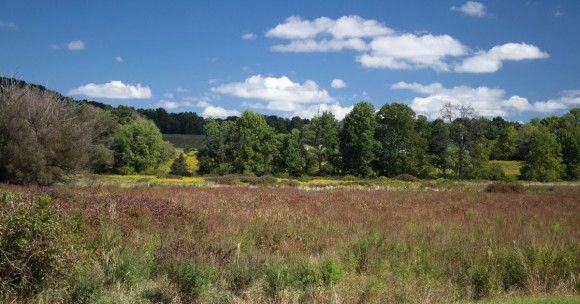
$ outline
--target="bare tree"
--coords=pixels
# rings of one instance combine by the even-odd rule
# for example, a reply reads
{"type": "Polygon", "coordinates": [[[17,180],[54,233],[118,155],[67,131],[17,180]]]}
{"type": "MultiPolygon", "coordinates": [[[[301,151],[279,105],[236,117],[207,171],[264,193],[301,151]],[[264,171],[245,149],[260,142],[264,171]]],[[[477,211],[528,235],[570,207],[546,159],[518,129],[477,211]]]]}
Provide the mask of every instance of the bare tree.
{"type": "Polygon", "coordinates": [[[464,154],[471,143],[470,133],[471,131],[471,122],[475,116],[475,110],[470,104],[464,103],[453,104],[449,102],[445,104],[441,110],[441,118],[449,121],[449,123],[454,125],[454,134],[453,138],[458,147],[458,177],[461,178],[463,174],[464,162],[464,154]]]}

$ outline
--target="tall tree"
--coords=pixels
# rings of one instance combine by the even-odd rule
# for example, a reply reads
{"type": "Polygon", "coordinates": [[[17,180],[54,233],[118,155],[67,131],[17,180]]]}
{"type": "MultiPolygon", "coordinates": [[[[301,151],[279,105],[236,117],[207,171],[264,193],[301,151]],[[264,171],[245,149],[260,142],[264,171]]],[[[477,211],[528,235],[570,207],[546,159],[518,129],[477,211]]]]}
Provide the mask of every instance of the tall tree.
{"type": "Polygon", "coordinates": [[[447,172],[453,165],[453,160],[450,151],[449,147],[451,144],[450,134],[448,126],[442,119],[437,119],[432,122],[431,136],[429,142],[429,153],[433,155],[433,163],[436,168],[440,169],[445,179],[447,176],[447,172]]]}
{"type": "Polygon", "coordinates": [[[380,149],[378,155],[377,169],[380,175],[393,176],[405,173],[409,174],[418,175],[420,166],[420,155],[425,153],[418,153],[422,147],[420,137],[416,129],[416,125],[415,112],[407,105],[400,103],[394,103],[392,104],[386,104],[376,113],[377,125],[375,137],[380,144],[380,149]]]}
{"type": "Polygon", "coordinates": [[[529,143],[529,151],[528,151],[525,159],[526,163],[521,170],[521,175],[523,179],[530,180],[534,180],[544,182],[560,180],[564,171],[564,166],[562,156],[562,150],[560,145],[557,140],[556,135],[551,132],[546,126],[535,126],[529,143]]]}
{"type": "Polygon", "coordinates": [[[310,146],[308,151],[314,155],[316,164],[316,172],[319,174],[332,174],[334,171],[337,164],[336,161],[336,156],[339,154],[338,149],[338,122],[332,112],[324,111],[321,116],[315,116],[306,127],[304,136],[306,143],[310,146]]]}
{"type": "Polygon", "coordinates": [[[375,110],[372,104],[365,102],[360,102],[354,105],[353,109],[344,119],[343,126],[339,136],[340,140],[339,147],[342,157],[342,165],[344,173],[367,177],[375,175],[372,164],[375,159],[375,151],[378,145],[374,137],[375,129],[375,110]]]}
{"type": "Polygon", "coordinates": [[[454,104],[447,102],[441,110],[441,118],[449,120],[451,127],[452,140],[457,145],[458,151],[458,177],[461,178],[463,174],[464,164],[464,157],[465,153],[472,143],[473,142],[472,137],[473,133],[472,121],[475,116],[475,110],[469,105],[464,103],[454,104]]]}
{"type": "Polygon", "coordinates": [[[283,166],[291,176],[298,176],[303,175],[306,163],[305,161],[304,148],[301,139],[300,131],[297,129],[293,129],[290,134],[284,136],[281,154],[283,166]]]}
{"type": "Polygon", "coordinates": [[[580,108],[574,108],[560,118],[559,128],[556,132],[558,140],[562,147],[562,152],[563,160],[566,166],[565,174],[567,179],[572,180],[580,180],[580,108]]]}
{"type": "Polygon", "coordinates": [[[236,130],[237,140],[233,146],[233,165],[236,170],[241,173],[261,175],[271,173],[273,169],[273,162],[278,157],[280,145],[279,139],[273,128],[268,125],[264,117],[260,114],[246,110],[236,122],[236,130]]]}

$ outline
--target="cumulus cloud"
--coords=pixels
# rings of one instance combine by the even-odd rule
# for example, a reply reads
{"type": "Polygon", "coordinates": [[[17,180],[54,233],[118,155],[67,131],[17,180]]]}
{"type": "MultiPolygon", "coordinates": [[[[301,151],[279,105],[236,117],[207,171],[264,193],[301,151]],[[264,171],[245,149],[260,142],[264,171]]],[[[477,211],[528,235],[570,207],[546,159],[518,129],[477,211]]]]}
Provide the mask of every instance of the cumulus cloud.
{"type": "Polygon", "coordinates": [[[445,88],[441,83],[432,83],[428,85],[424,85],[416,83],[399,82],[391,86],[394,89],[404,89],[411,90],[426,96],[422,97],[415,97],[409,106],[415,111],[432,118],[436,118],[440,116],[440,110],[444,104],[449,103],[455,104],[466,103],[472,106],[478,115],[489,117],[500,116],[508,116],[512,114],[527,111],[543,113],[548,113],[580,105],[580,90],[572,91],[565,91],[561,98],[553,99],[546,101],[538,101],[531,104],[526,97],[514,96],[507,98],[504,89],[490,88],[484,86],[475,88],[467,86],[458,86],[451,88],[445,88]]]}
{"type": "Polygon", "coordinates": [[[263,77],[259,74],[248,78],[243,82],[231,83],[212,88],[211,91],[215,93],[226,94],[246,99],[263,101],[266,103],[244,101],[241,106],[243,106],[255,109],[264,109],[292,113],[292,116],[308,117],[312,117],[320,111],[332,111],[337,117],[343,117],[349,111],[350,107],[342,107],[336,99],[330,96],[326,90],[320,88],[316,82],[308,80],[303,83],[294,82],[285,76],[277,78],[273,77],[263,77]]]}
{"type": "Polygon", "coordinates": [[[341,79],[333,79],[331,83],[331,87],[336,89],[345,88],[347,87],[347,83],[341,79]]]}
{"type": "Polygon", "coordinates": [[[549,58],[549,54],[541,50],[536,46],[524,43],[509,43],[501,45],[495,46],[488,51],[480,51],[473,56],[466,59],[454,69],[458,72],[481,73],[489,73],[498,71],[502,66],[504,61],[516,61],[549,58]]]}
{"type": "MultiPolygon", "coordinates": [[[[266,37],[287,40],[287,43],[273,45],[270,50],[278,52],[306,53],[315,52],[338,52],[350,50],[356,52],[355,60],[367,68],[378,68],[399,70],[430,69],[438,71],[450,71],[476,73],[494,72],[501,68],[503,61],[510,60],[514,61],[547,58],[548,54],[542,51],[536,46],[524,43],[508,43],[496,46],[488,51],[473,52],[470,48],[448,34],[436,35],[426,33],[416,34],[398,32],[375,20],[368,20],[358,16],[345,16],[335,19],[324,17],[308,20],[294,16],[286,19],[284,23],[279,24],[266,32],[266,37]]],[[[477,2],[470,1],[459,7],[451,8],[465,13],[478,16],[486,14],[485,6],[477,2]]]]}
{"type": "Polygon", "coordinates": [[[287,103],[311,103],[320,102],[324,103],[334,101],[327,91],[319,88],[318,84],[312,80],[308,80],[301,84],[291,81],[288,77],[284,76],[279,78],[269,77],[263,77],[260,75],[255,75],[248,78],[243,82],[231,83],[221,85],[217,87],[211,88],[212,92],[232,95],[248,99],[256,99],[263,100],[278,104],[287,103]]]}
{"type": "Polygon", "coordinates": [[[148,99],[152,98],[152,93],[149,86],[141,86],[141,84],[134,85],[126,84],[118,80],[114,80],[108,83],[100,84],[90,83],[86,85],[73,89],[68,92],[68,95],[82,95],[95,98],[103,98],[126,99],[148,99]]]}
{"type": "Polygon", "coordinates": [[[452,6],[449,10],[456,11],[457,11],[470,16],[481,17],[483,17],[487,15],[486,9],[485,5],[479,2],[472,1],[468,1],[462,5],[458,7],[459,6],[452,6]]]}
{"type": "Polygon", "coordinates": [[[6,21],[1,21],[0,19],[0,28],[5,28],[11,30],[17,30],[18,28],[18,27],[14,22],[6,21]]]}
{"type": "Polygon", "coordinates": [[[371,52],[361,55],[357,59],[363,66],[373,68],[412,69],[429,67],[441,71],[448,71],[450,66],[444,61],[446,57],[452,56],[454,57],[463,55],[467,52],[468,48],[455,39],[448,35],[436,36],[429,34],[421,36],[417,36],[413,34],[405,34],[400,36],[382,37],[374,39],[370,44],[371,52]]]}
{"type": "Polygon", "coordinates": [[[242,35],[241,38],[245,40],[252,40],[257,38],[257,35],[253,33],[246,33],[242,35]]]}
{"type": "Polygon", "coordinates": [[[337,120],[342,120],[353,108],[353,106],[349,106],[345,107],[341,106],[337,101],[336,103],[326,104],[313,105],[309,106],[293,111],[292,116],[298,116],[302,118],[306,118],[310,119],[317,115],[318,115],[326,111],[333,113],[337,120]]]}
{"type": "Polygon", "coordinates": [[[85,45],[83,41],[81,40],[76,40],[69,42],[67,45],[67,49],[71,51],[77,51],[85,49],[85,45]]]}
{"type": "Polygon", "coordinates": [[[367,20],[355,15],[350,16],[344,16],[335,20],[325,17],[321,17],[311,21],[302,19],[301,17],[293,16],[286,19],[285,23],[280,24],[266,32],[266,37],[288,39],[305,39],[314,38],[321,35],[329,35],[337,39],[383,36],[392,34],[394,31],[375,20],[367,20]]]}
{"type": "Polygon", "coordinates": [[[299,17],[294,16],[286,19],[285,23],[278,25],[266,33],[266,37],[292,40],[287,44],[273,45],[272,50],[280,52],[322,52],[341,51],[345,49],[350,49],[359,51],[363,51],[367,49],[366,41],[361,38],[368,38],[392,34],[394,31],[375,20],[368,20],[364,19],[359,16],[344,16],[334,20],[327,17],[322,17],[312,20],[304,20],[299,17]]]}

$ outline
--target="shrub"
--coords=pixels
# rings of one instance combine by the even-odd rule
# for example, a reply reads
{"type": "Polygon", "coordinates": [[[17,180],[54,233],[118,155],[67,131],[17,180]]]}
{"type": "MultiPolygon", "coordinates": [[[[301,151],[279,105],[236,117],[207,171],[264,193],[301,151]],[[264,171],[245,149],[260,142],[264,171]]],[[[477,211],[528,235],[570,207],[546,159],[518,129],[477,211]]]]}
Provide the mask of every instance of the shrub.
{"type": "Polygon", "coordinates": [[[485,192],[502,193],[520,193],[525,192],[525,188],[522,184],[515,182],[495,182],[490,184],[485,188],[485,192]]]}
{"type": "Polygon", "coordinates": [[[170,173],[171,175],[182,176],[190,176],[191,172],[189,171],[184,153],[181,153],[173,162],[170,168],[171,169],[170,173]]]}
{"type": "Polygon", "coordinates": [[[202,293],[204,289],[211,285],[213,273],[213,269],[199,265],[190,260],[179,260],[173,261],[167,266],[167,271],[170,281],[176,285],[179,291],[180,296],[183,301],[192,301],[198,299],[202,293]]]}
{"type": "Polygon", "coordinates": [[[337,284],[341,280],[344,275],[344,270],[341,264],[336,260],[332,258],[326,258],[323,263],[321,272],[324,283],[328,285],[332,285],[337,284]]]}
{"type": "Polygon", "coordinates": [[[416,182],[421,180],[412,175],[408,174],[401,174],[392,178],[392,180],[396,180],[408,182],[416,182]]]}
{"type": "Polygon", "coordinates": [[[0,253],[0,289],[7,290],[14,290],[17,294],[27,296],[34,292],[43,284],[60,282],[70,270],[72,249],[62,228],[59,224],[60,219],[57,213],[50,205],[50,200],[49,196],[31,197],[17,197],[8,191],[0,195],[0,253]]]}

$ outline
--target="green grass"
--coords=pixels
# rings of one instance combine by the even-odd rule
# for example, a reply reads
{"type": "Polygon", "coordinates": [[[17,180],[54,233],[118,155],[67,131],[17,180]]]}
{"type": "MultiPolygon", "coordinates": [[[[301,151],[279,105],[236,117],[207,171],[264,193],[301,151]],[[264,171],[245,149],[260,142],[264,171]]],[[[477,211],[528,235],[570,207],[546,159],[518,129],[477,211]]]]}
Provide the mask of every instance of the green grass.
{"type": "Polygon", "coordinates": [[[201,149],[205,145],[206,139],[206,135],[185,134],[187,135],[181,134],[163,134],[163,139],[170,142],[177,148],[183,149],[188,147],[192,149],[201,149]]]}
{"type": "Polygon", "coordinates": [[[510,177],[515,179],[520,174],[520,170],[522,166],[526,163],[522,161],[506,161],[496,160],[492,160],[488,162],[491,164],[496,164],[500,166],[501,166],[504,172],[507,177],[510,177]]]}

